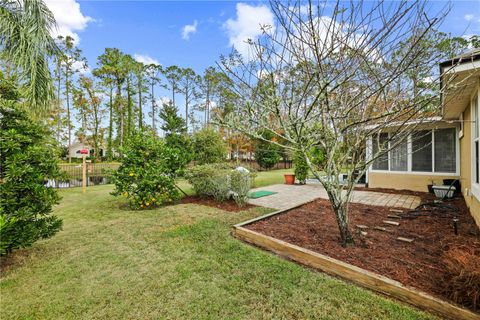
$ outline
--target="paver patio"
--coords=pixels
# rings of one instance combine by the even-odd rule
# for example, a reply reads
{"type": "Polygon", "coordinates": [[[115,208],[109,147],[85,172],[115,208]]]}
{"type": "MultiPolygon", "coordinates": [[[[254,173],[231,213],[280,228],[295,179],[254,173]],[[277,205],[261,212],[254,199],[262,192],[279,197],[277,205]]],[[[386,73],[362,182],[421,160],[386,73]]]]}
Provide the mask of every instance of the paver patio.
{"type": "MultiPolygon", "coordinates": [[[[269,190],[267,191],[277,192],[276,194],[255,199],[250,199],[249,203],[259,206],[267,207],[280,210],[289,208],[320,198],[328,199],[328,196],[324,188],[318,184],[296,185],[277,184],[253,189],[251,191],[269,190]]],[[[419,197],[410,195],[394,194],[365,191],[354,191],[353,195],[352,202],[369,205],[395,207],[399,208],[412,209],[420,205],[421,201],[419,197]]]]}

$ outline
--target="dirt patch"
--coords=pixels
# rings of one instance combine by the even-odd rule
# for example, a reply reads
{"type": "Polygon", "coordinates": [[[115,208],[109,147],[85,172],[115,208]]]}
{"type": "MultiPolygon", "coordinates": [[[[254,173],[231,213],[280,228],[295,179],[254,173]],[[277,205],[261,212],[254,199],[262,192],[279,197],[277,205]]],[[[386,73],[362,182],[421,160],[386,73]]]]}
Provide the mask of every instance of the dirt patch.
{"type": "Polygon", "coordinates": [[[237,212],[247,210],[257,206],[251,204],[247,204],[242,207],[240,207],[236,204],[234,200],[230,200],[222,202],[218,202],[211,198],[206,198],[195,196],[188,196],[181,199],[180,203],[185,204],[195,204],[207,206],[219,209],[230,212],[237,212]]]}
{"type": "Polygon", "coordinates": [[[446,252],[452,248],[467,246],[473,251],[476,257],[480,258],[480,233],[462,198],[447,202],[458,209],[455,215],[459,218],[458,235],[454,235],[453,216],[450,212],[432,214],[428,212],[411,219],[387,217],[390,215],[397,215],[401,213],[391,211],[389,207],[372,206],[354,203],[350,204],[350,221],[356,244],[354,248],[345,248],[340,245],[340,235],[329,200],[319,199],[302,206],[257,222],[244,227],[261,233],[332,257],[398,281],[407,286],[413,287],[443,299],[450,300],[444,284],[451,275],[444,262],[446,252]],[[356,225],[365,225],[367,234],[362,236],[356,225]],[[398,226],[385,224],[384,219],[399,222],[398,226]],[[410,243],[397,240],[397,236],[414,240],[410,243]],[[386,231],[374,230],[376,226],[385,228],[386,231]]]}

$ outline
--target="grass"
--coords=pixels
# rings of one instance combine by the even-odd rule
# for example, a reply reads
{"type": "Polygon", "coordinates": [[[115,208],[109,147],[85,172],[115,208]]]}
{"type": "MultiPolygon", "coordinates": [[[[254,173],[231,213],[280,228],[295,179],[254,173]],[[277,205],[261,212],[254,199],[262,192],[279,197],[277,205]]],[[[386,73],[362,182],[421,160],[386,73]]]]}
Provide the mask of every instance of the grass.
{"type": "MultiPolygon", "coordinates": [[[[190,204],[184,204],[137,212],[121,209],[123,200],[111,196],[112,185],[90,187],[86,194],[81,194],[81,188],[62,190],[63,200],[55,209],[55,214],[64,220],[64,229],[53,238],[39,242],[30,248],[16,251],[13,256],[4,261],[0,284],[1,319],[244,319],[431,319],[431,316],[368,291],[285,260],[234,239],[230,234],[231,225],[265,213],[265,209],[257,208],[237,213],[229,213],[218,209],[190,204]]],[[[262,182],[276,180],[268,174],[262,182]]]]}

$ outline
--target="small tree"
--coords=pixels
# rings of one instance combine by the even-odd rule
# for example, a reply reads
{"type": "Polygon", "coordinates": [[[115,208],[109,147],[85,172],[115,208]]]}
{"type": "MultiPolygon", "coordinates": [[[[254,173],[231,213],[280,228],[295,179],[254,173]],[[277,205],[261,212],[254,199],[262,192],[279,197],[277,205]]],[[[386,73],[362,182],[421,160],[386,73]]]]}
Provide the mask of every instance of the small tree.
{"type": "Polygon", "coordinates": [[[170,148],[176,150],[177,157],[171,159],[170,166],[171,167],[170,172],[175,174],[182,175],[186,166],[192,159],[192,151],[191,142],[187,134],[187,132],[185,120],[178,115],[178,109],[171,101],[164,104],[159,116],[163,121],[161,128],[165,134],[165,144],[170,148]]]}
{"type": "Polygon", "coordinates": [[[281,157],[280,153],[282,149],[277,145],[273,143],[274,134],[269,131],[265,130],[259,134],[259,138],[255,146],[255,159],[261,168],[266,169],[271,169],[280,161],[281,157]]]}
{"type": "Polygon", "coordinates": [[[127,198],[132,209],[146,209],[151,208],[180,199],[180,195],[175,183],[176,172],[172,168],[171,160],[178,157],[177,150],[168,147],[163,140],[157,139],[150,134],[144,132],[140,132],[133,135],[124,148],[124,155],[120,167],[112,175],[112,180],[115,185],[115,189],[112,194],[117,196],[121,195],[127,198]]]}
{"type": "Polygon", "coordinates": [[[193,136],[193,143],[194,159],[199,165],[223,162],[226,160],[227,150],[226,144],[221,135],[216,131],[210,127],[208,127],[196,132],[193,136]]]}
{"type": "Polygon", "coordinates": [[[293,160],[295,177],[299,182],[301,184],[305,184],[308,175],[309,167],[307,162],[303,153],[297,151],[294,155],[293,160]]]}
{"type": "Polygon", "coordinates": [[[375,160],[400,144],[427,119],[439,111],[439,104],[432,105],[432,93],[439,82],[431,81],[420,87],[416,87],[410,76],[415,70],[432,70],[430,81],[438,78],[438,64],[444,55],[438,53],[428,54],[430,47],[421,45],[441,21],[445,11],[436,16],[431,16],[425,1],[407,1],[366,3],[362,1],[343,3],[338,1],[331,6],[324,6],[323,1],[291,2],[271,1],[271,7],[274,17],[274,25],[259,26],[263,34],[256,39],[249,39],[251,55],[243,56],[237,52],[220,60],[220,66],[231,80],[233,90],[241,100],[235,105],[236,109],[219,121],[225,125],[272,144],[303,153],[310,170],[323,185],[329,197],[339,229],[342,245],[355,245],[349,226],[348,208],[354,186],[375,160]],[[323,163],[313,163],[311,148],[321,151],[323,163]],[[380,132],[390,131],[387,141],[380,143],[380,132]],[[345,186],[338,177],[345,169],[347,174],[345,186]],[[275,140],[256,133],[271,132],[275,140]],[[368,146],[372,138],[374,148],[368,146]]]}
{"type": "Polygon", "coordinates": [[[55,216],[51,215],[52,206],[60,200],[57,190],[51,187],[45,187],[48,180],[58,178],[60,174],[58,166],[55,144],[46,129],[25,116],[26,112],[17,108],[15,102],[10,102],[0,99],[0,256],[9,253],[14,249],[30,246],[39,239],[51,237],[61,229],[62,221],[55,216]]]}

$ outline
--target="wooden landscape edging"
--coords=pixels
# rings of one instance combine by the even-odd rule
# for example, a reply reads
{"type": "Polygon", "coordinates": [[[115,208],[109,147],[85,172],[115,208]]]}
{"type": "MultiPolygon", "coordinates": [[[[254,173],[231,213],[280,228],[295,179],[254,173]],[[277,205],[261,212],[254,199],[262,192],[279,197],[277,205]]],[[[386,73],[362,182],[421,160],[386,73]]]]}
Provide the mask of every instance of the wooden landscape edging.
{"type": "Polygon", "coordinates": [[[280,256],[320,270],[328,274],[336,276],[353,282],[361,286],[381,293],[408,303],[421,309],[426,310],[441,316],[453,319],[466,320],[480,320],[480,315],[464,308],[442,300],[415,289],[406,287],[399,282],[333,258],[286,242],[245,228],[244,226],[277,214],[283,213],[292,209],[278,211],[256,218],[238,224],[233,227],[233,234],[236,238],[255,245],[273,252],[280,256]]]}

